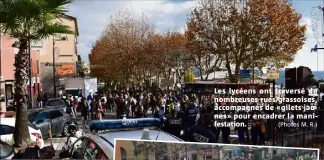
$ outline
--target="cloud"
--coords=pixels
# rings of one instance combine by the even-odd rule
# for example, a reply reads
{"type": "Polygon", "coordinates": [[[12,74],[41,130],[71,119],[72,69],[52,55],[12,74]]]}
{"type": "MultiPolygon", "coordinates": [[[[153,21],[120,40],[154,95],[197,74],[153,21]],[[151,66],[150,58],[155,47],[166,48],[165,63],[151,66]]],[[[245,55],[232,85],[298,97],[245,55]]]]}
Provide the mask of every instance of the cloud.
{"type": "Polygon", "coordinates": [[[88,54],[90,53],[92,46],[100,35],[109,21],[110,16],[114,15],[117,12],[124,9],[130,9],[136,13],[143,13],[147,16],[148,20],[156,25],[159,31],[164,31],[169,29],[178,28],[183,30],[187,16],[195,5],[197,1],[170,1],[163,0],[159,1],[75,1],[68,6],[69,11],[69,15],[76,17],[78,21],[79,31],[80,35],[78,39],[79,40],[78,47],[78,53],[82,58],[83,60],[88,61],[88,54]]]}

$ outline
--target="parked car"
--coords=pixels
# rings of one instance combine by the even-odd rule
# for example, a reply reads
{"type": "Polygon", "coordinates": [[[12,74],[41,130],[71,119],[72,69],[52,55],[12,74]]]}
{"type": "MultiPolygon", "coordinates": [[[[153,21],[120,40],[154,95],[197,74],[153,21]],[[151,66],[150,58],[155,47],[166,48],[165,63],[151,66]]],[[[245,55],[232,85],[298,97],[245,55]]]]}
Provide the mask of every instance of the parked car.
{"type": "Polygon", "coordinates": [[[44,104],[44,108],[49,109],[62,109],[60,108],[64,109],[65,112],[66,110],[66,108],[67,106],[64,100],[59,98],[54,98],[47,100],[48,101],[44,104]]]}
{"type": "MultiPolygon", "coordinates": [[[[13,142],[13,136],[15,125],[16,118],[1,118],[0,121],[0,140],[4,142],[9,143],[13,142]]],[[[35,143],[36,143],[37,139],[38,139],[40,147],[40,148],[44,147],[44,142],[41,130],[38,128],[33,124],[29,122],[28,123],[29,132],[30,136],[30,140],[35,143]]]]}
{"type": "Polygon", "coordinates": [[[50,122],[52,130],[51,131],[53,136],[60,134],[63,136],[67,136],[68,134],[68,127],[72,122],[72,117],[63,110],[61,109],[50,109],[46,110],[44,109],[40,109],[42,110],[37,110],[33,111],[28,114],[28,120],[35,125],[40,129],[44,138],[44,139],[49,138],[49,133],[48,131],[50,122]]]}

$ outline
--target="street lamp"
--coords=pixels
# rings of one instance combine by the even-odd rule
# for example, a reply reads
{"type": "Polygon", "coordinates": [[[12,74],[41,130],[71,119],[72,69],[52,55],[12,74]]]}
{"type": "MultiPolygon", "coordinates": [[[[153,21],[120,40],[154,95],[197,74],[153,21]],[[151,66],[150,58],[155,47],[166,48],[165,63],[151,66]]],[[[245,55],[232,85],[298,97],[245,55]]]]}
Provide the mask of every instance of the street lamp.
{"type": "Polygon", "coordinates": [[[56,72],[55,57],[55,42],[58,41],[66,41],[67,39],[67,37],[62,37],[56,38],[54,35],[53,38],[53,77],[54,93],[54,97],[55,99],[57,95],[56,94],[56,72]]]}

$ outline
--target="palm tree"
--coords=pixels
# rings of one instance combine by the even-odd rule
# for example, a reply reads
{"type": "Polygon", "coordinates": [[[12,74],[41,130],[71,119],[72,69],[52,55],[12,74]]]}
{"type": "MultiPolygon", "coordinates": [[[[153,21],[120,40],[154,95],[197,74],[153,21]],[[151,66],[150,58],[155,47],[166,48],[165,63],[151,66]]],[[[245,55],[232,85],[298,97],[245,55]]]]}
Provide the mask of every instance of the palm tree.
{"type": "Polygon", "coordinates": [[[5,33],[18,41],[18,45],[19,51],[15,58],[15,71],[14,75],[15,79],[15,94],[14,99],[16,111],[16,123],[14,134],[14,139],[15,143],[14,146],[21,147],[29,137],[27,121],[27,99],[28,95],[26,90],[27,86],[27,75],[29,68],[28,66],[29,62],[27,48],[30,41],[39,41],[50,36],[54,36],[61,33],[70,34],[74,33],[70,30],[69,26],[63,25],[59,19],[67,12],[64,6],[72,2],[72,0],[0,0],[0,20],[1,26],[5,33]]]}

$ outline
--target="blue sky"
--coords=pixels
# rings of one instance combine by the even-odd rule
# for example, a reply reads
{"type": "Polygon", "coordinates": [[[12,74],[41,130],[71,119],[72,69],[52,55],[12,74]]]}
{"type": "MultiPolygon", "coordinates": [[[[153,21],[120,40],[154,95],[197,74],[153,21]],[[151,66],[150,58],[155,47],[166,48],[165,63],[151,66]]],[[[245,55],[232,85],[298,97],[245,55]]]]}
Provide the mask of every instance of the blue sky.
{"type": "MultiPolygon", "coordinates": [[[[76,0],[69,6],[70,14],[78,19],[79,31],[80,35],[79,38],[78,51],[84,61],[88,61],[88,55],[93,45],[98,37],[104,29],[106,25],[109,21],[109,17],[118,11],[124,9],[132,9],[135,13],[140,13],[144,12],[152,23],[155,23],[159,30],[166,30],[176,28],[183,30],[187,16],[197,3],[197,0],[193,1],[183,0],[164,0],[160,1],[156,0],[135,0],[131,1],[123,0],[119,1],[109,0],[76,0]]],[[[297,54],[293,63],[289,64],[289,67],[297,67],[301,65],[307,66],[316,71],[317,69],[324,70],[324,50],[319,50],[319,57],[317,58],[317,53],[310,53],[311,48],[317,43],[317,39],[315,35],[320,35],[321,28],[320,21],[321,17],[315,16],[320,14],[320,9],[311,9],[314,7],[322,4],[322,0],[293,0],[292,3],[297,12],[302,14],[302,19],[301,23],[307,25],[307,39],[302,49],[297,54]],[[317,32],[314,32],[312,22],[318,25],[317,32]],[[319,64],[317,68],[317,60],[319,64]]],[[[320,38],[318,42],[322,42],[322,38],[320,38]]]]}

